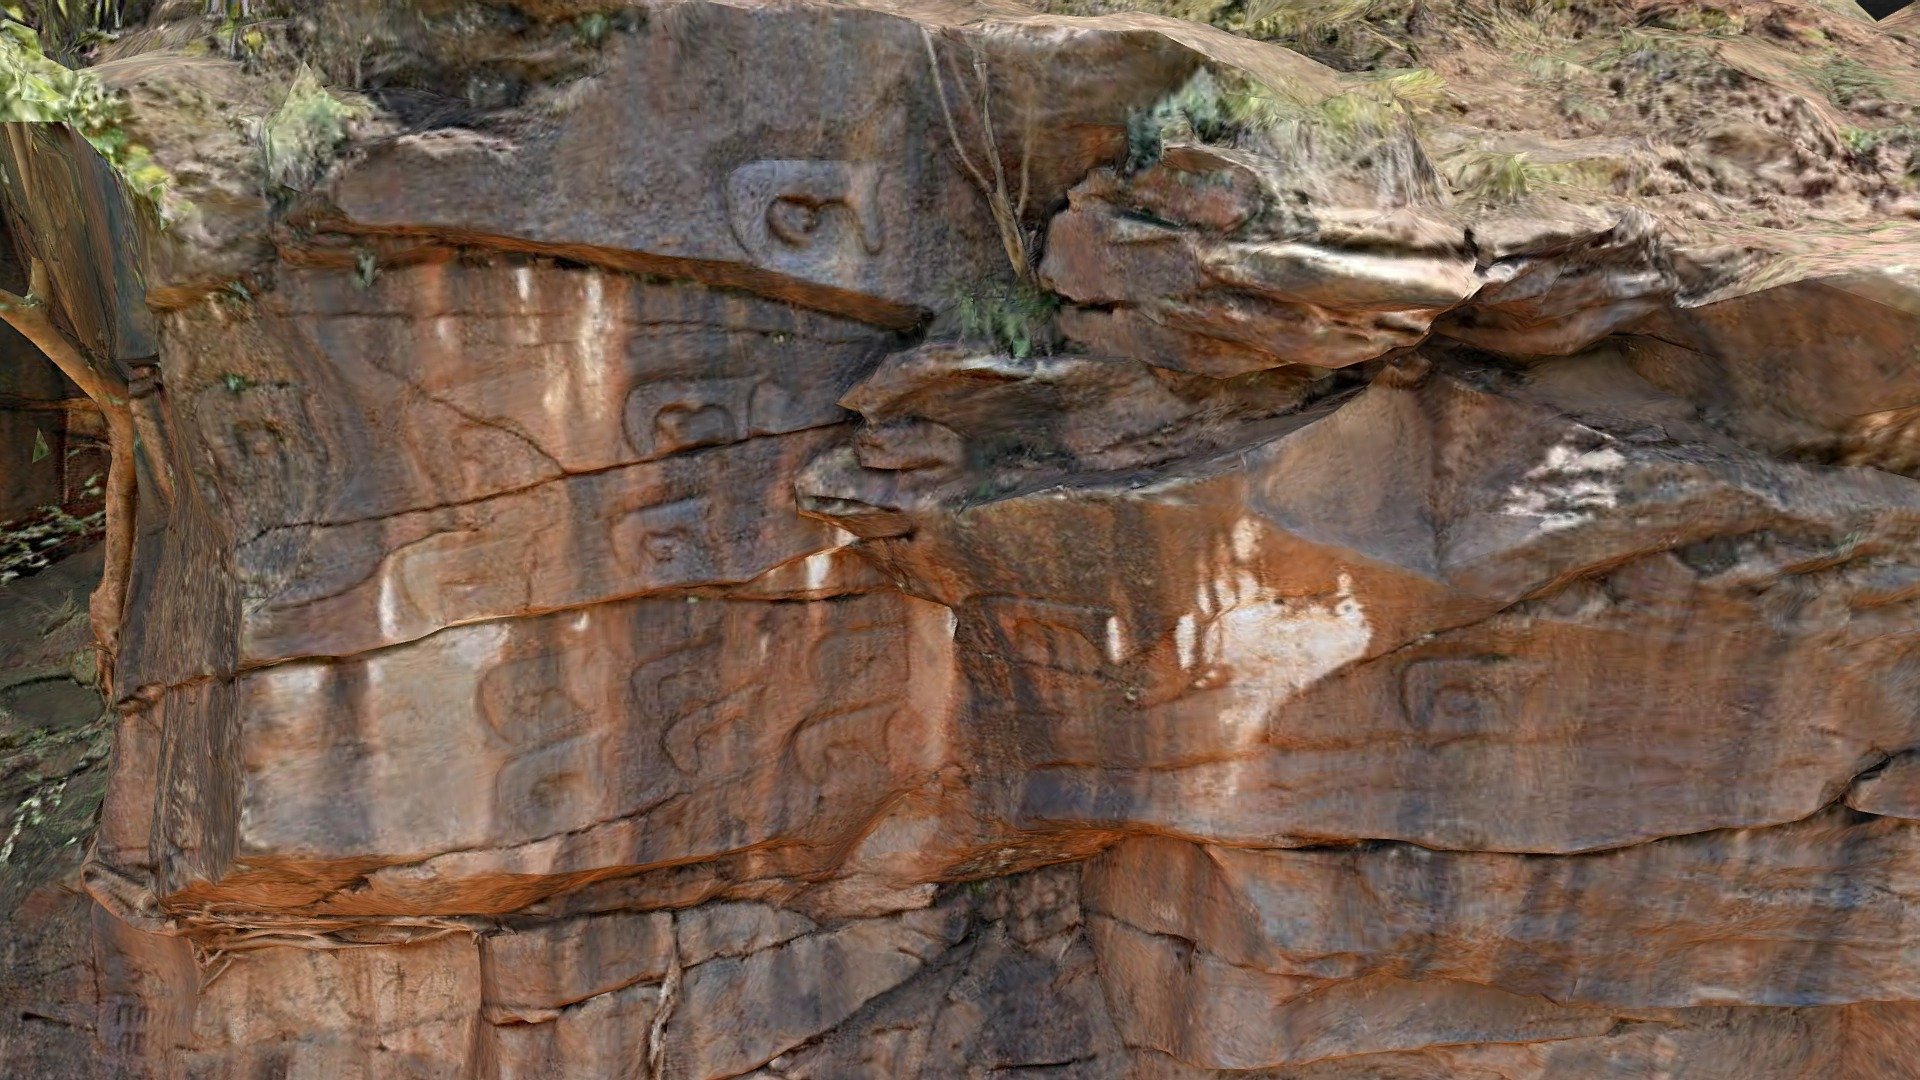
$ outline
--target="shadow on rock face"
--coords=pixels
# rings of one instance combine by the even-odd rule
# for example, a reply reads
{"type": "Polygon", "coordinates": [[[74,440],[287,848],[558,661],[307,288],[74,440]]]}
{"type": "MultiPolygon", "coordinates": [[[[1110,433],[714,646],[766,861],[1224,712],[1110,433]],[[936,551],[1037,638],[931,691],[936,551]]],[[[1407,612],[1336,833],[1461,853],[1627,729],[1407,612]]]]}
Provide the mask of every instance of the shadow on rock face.
{"type": "Polygon", "coordinates": [[[85,606],[102,564],[97,550],[64,560],[31,577],[0,586],[0,1041],[12,1067],[55,1077],[80,1076],[94,1058],[91,1034],[94,1024],[92,901],[81,888],[80,869],[104,791],[111,729],[100,694],[91,683],[92,644],[85,606]]]}

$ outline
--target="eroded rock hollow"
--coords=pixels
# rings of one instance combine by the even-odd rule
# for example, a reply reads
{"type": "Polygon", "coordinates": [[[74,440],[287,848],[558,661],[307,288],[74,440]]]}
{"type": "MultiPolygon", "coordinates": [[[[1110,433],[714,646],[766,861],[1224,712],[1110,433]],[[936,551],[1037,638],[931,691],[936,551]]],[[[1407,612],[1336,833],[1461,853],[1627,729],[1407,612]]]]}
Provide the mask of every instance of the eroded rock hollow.
{"type": "MultiPolygon", "coordinates": [[[[1920,199],[1912,193],[1920,40],[1843,2],[1610,0],[1339,4],[552,3],[380,3],[210,30],[199,5],[159,5],[87,69],[128,103],[127,131],[172,178],[155,210],[61,125],[11,124],[4,152],[8,237],[83,356],[123,381],[134,438],[114,460],[138,493],[107,531],[130,544],[123,592],[96,595],[97,663],[72,612],[0,639],[0,705],[102,682],[114,747],[97,828],[84,843],[16,845],[95,778],[106,736],[32,744],[69,773],[11,808],[7,874],[1,1067],[40,1077],[892,1080],[897,1077],[1895,1080],[1920,1074],[1920,199]]],[[[98,554],[11,585],[51,597],[101,573],[98,554]]]]}

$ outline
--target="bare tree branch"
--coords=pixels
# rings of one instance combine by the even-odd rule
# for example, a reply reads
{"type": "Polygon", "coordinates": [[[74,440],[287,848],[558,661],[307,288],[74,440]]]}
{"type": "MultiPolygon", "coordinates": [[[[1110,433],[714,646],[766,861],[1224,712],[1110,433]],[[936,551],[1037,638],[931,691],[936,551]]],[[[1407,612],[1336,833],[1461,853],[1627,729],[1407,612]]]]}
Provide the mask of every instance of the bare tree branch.
{"type": "MultiPolygon", "coordinates": [[[[1027,161],[1023,160],[1021,210],[1014,207],[996,137],[991,112],[991,83],[985,60],[976,50],[973,55],[973,71],[979,86],[974,108],[986,144],[985,153],[992,172],[991,179],[968,155],[961,138],[941,72],[941,64],[929,30],[922,28],[934,89],[955,155],[986,198],[1006,255],[1017,278],[1024,283],[1033,280],[1033,270],[1026,234],[1020,217],[1024,209],[1027,161]]],[[[955,83],[963,82],[956,72],[955,83]]]]}
{"type": "Polygon", "coordinates": [[[941,73],[941,65],[936,53],[931,33],[922,27],[923,39],[927,53],[936,96],[955,153],[963,166],[983,191],[991,191],[991,185],[984,173],[975,165],[965,151],[952,110],[949,105],[946,88],[941,73]]]}
{"type": "Polygon", "coordinates": [[[128,399],[128,389],[116,374],[91,363],[80,350],[55,324],[45,299],[50,289],[50,281],[44,264],[38,258],[30,261],[29,294],[24,297],[0,289],[0,317],[37,347],[90,398],[105,408],[110,400],[124,407],[128,399]]]}
{"type": "Polygon", "coordinates": [[[112,369],[93,362],[56,326],[46,302],[51,280],[42,261],[33,258],[29,270],[29,294],[25,297],[0,289],[0,318],[33,344],[99,407],[107,424],[111,456],[105,493],[106,507],[105,565],[101,583],[90,600],[89,614],[99,656],[102,684],[110,688],[130,573],[136,499],[135,433],[127,385],[112,369]]]}

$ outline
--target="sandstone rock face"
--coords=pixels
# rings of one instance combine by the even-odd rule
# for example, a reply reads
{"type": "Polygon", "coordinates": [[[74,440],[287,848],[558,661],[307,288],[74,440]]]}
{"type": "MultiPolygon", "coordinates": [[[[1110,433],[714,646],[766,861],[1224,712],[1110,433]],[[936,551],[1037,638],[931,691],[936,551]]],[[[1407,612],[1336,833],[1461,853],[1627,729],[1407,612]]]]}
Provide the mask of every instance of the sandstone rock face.
{"type": "Polygon", "coordinates": [[[136,387],[139,494],[129,601],[103,705],[74,601],[99,565],[75,558],[0,590],[1,1059],[41,1077],[893,1080],[900,1077],[1896,1080],[1920,1071],[1920,721],[1920,294],[1896,161],[1913,46],[1834,5],[1741,1],[1690,22],[1657,3],[1436,4],[1415,19],[1330,22],[1291,52],[1232,5],[661,2],[340,5],[337,23],[276,21],[245,60],[176,55],[201,16],[162,8],[100,67],[192,207],[137,245],[86,218],[100,181],[65,139],[6,144],[7,187],[68,193],[14,219],[23,253],[67,265],[62,325],[136,387]],[[195,110],[277,108],[289,56],[319,64],[351,117],[300,188],[252,177],[251,129],[195,110]],[[1508,39],[1528,27],[1567,52],[1566,93],[1647,94],[1640,142],[1570,103],[1548,122],[1508,39]],[[350,32],[373,46],[344,77],[324,44],[350,32]],[[1865,77],[1814,48],[1863,48],[1865,77]]]}
{"type": "Polygon", "coordinates": [[[1126,185],[1104,170],[1077,189],[1051,228],[1044,274],[1049,285],[1077,303],[1107,310],[1075,314],[1067,328],[1091,347],[1221,377],[1290,364],[1341,368],[1423,340],[1435,317],[1474,295],[1481,285],[1462,229],[1411,215],[1371,215],[1356,221],[1267,220],[1274,187],[1258,168],[1200,147],[1178,146],[1126,185]]]}

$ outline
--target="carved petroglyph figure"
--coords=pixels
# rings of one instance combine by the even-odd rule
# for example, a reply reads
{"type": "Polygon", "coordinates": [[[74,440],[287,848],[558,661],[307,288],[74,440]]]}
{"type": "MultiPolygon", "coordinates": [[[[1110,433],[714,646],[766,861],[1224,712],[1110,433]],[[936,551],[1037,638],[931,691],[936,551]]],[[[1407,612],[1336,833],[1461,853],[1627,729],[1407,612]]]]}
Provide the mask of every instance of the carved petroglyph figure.
{"type": "Polygon", "coordinates": [[[1507,730],[1523,719],[1527,693],[1543,674],[1538,666],[1493,655],[1456,658],[1431,658],[1412,661],[1401,671],[1401,698],[1407,721],[1416,732],[1439,740],[1476,737],[1490,730],[1507,730]]]}
{"type": "Polygon", "coordinates": [[[754,262],[766,268],[781,270],[817,269],[837,259],[870,257],[882,251],[883,239],[879,214],[880,164],[865,162],[787,160],[761,160],[738,167],[728,178],[726,188],[729,221],[735,236],[754,262]]]}

